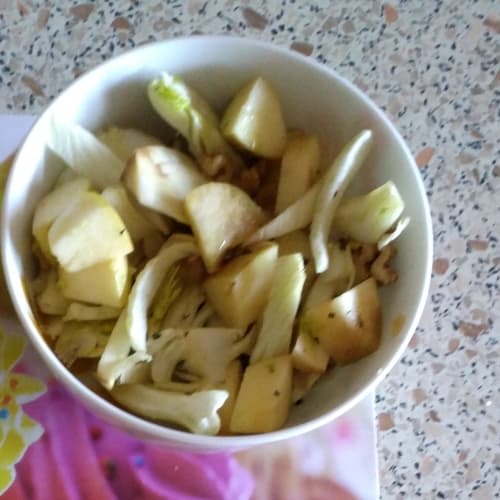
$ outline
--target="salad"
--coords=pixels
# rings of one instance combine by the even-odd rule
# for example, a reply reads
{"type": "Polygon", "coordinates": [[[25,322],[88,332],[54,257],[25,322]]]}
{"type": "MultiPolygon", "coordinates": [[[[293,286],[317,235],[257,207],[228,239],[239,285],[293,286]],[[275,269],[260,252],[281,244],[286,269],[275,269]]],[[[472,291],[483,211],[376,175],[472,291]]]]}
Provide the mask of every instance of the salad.
{"type": "Polygon", "coordinates": [[[118,405],[142,417],[196,433],[212,435],[270,432],[284,426],[292,405],[301,401],[325,372],[356,361],[374,352],[380,344],[382,316],[378,290],[398,279],[390,263],[396,251],[392,243],[410,222],[403,214],[404,202],[391,180],[364,195],[346,198],[344,193],[367,159],[374,139],[371,130],[361,130],[325,168],[321,168],[322,153],[318,138],[306,131],[287,129],[278,95],[263,77],[254,78],[236,93],[220,119],[205,99],[177,76],[164,73],[149,83],[147,91],[152,108],[175,130],[175,139],[167,141],[138,130],[112,126],[94,132],[52,116],[47,147],[66,163],[50,192],[36,206],[32,222],[33,250],[38,265],[36,276],[30,283],[30,292],[40,329],[60,360],[79,377],[94,377],[118,405]]]}

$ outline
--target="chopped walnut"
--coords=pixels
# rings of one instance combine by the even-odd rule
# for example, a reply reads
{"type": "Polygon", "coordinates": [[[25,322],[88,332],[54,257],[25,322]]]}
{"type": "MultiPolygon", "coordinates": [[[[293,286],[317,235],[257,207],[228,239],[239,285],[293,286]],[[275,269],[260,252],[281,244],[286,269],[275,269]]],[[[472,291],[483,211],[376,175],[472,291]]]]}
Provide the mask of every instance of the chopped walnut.
{"type": "Polygon", "coordinates": [[[261,179],[257,168],[255,166],[242,170],[237,179],[235,179],[235,184],[246,192],[251,196],[255,196],[258,191],[260,187],[261,179]]]}
{"type": "Polygon", "coordinates": [[[353,257],[355,256],[359,257],[360,262],[369,263],[373,262],[377,256],[377,248],[376,244],[366,243],[362,243],[351,241],[350,246],[353,257]]]}
{"type": "Polygon", "coordinates": [[[257,171],[261,179],[265,178],[267,176],[269,169],[269,160],[265,159],[260,159],[254,164],[253,169],[254,167],[257,171]]]}
{"type": "Polygon", "coordinates": [[[280,176],[280,163],[274,160],[262,160],[257,162],[255,166],[259,175],[260,183],[259,189],[255,196],[255,200],[265,211],[274,212],[278,187],[280,176]]]}
{"type": "Polygon", "coordinates": [[[371,265],[370,271],[372,276],[373,276],[379,285],[387,285],[395,282],[398,278],[398,274],[390,267],[391,261],[396,254],[396,249],[391,245],[387,245],[382,249],[380,253],[371,265]]]}
{"type": "Polygon", "coordinates": [[[233,166],[230,160],[226,155],[222,154],[217,154],[213,156],[206,155],[202,157],[200,161],[200,165],[203,171],[207,173],[211,177],[216,177],[220,181],[226,181],[230,180],[233,174],[233,166]]]}
{"type": "Polygon", "coordinates": [[[355,284],[360,283],[371,276],[371,266],[377,257],[378,252],[375,244],[371,244],[354,242],[350,242],[349,244],[351,251],[352,258],[355,269],[355,284]]]}

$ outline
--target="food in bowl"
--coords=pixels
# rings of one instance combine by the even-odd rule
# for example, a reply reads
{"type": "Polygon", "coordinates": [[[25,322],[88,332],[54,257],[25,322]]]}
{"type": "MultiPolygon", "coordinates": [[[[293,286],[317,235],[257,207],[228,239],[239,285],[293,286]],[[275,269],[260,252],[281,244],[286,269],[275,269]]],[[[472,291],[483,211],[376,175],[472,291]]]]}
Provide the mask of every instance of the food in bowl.
{"type": "Polygon", "coordinates": [[[91,371],[118,404],[140,416],[202,434],[240,434],[269,432],[283,427],[292,404],[300,401],[323,374],[334,366],[353,363],[377,350],[380,342],[382,313],[377,287],[393,283],[398,275],[390,266],[395,250],[392,242],[408,224],[399,190],[391,181],[359,196],[343,197],[371,150],[374,134],[362,129],[323,170],[319,139],[307,131],[287,129],[278,95],[264,78],[258,77],[239,89],[220,121],[203,97],[179,78],[164,73],[148,85],[148,97],[156,112],[178,133],[169,143],[138,130],[113,127],[92,133],[75,124],[53,119],[47,146],[67,164],[51,191],[37,204],[32,222],[33,246],[40,270],[30,286],[40,328],[63,363],[75,372],[91,371]]]}

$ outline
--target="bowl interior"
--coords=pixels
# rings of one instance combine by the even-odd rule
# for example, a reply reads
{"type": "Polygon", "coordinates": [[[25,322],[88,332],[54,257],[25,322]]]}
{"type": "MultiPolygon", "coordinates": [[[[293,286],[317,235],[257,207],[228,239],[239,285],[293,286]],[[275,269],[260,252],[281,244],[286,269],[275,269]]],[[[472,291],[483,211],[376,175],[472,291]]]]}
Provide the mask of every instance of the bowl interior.
{"type": "Polygon", "coordinates": [[[57,98],[36,123],[21,148],[16,160],[6,193],[2,244],[5,270],[12,297],[29,335],[45,361],[58,376],[91,407],[106,418],[121,419],[121,423],[148,437],[156,437],[198,448],[212,448],[245,446],[293,435],[321,424],[347,410],[381,379],[396,361],[407,343],[421,313],[429,281],[431,254],[431,233],[429,212],[422,183],[410,153],[391,124],[375,106],[348,82],[317,64],[297,54],[253,41],[225,38],[198,37],[170,41],[143,47],[112,60],[82,77],[57,98]],[[182,75],[220,111],[239,87],[253,76],[262,75],[273,84],[280,96],[288,125],[316,133],[320,139],[324,153],[323,162],[327,165],[338,149],[363,128],[372,128],[375,136],[375,147],[357,179],[357,188],[368,189],[389,180],[395,181],[406,203],[405,212],[413,221],[397,242],[399,281],[382,292],[384,320],[382,345],[376,353],[350,366],[335,370],[321,380],[301,405],[294,407],[285,429],[268,435],[243,437],[199,439],[180,432],[153,425],[128,415],[100,399],[84,387],[61,365],[39,334],[23,285],[23,277],[29,276],[31,267],[30,243],[32,214],[37,201],[49,190],[62,166],[45,147],[48,119],[54,114],[92,129],[111,124],[138,127],[160,137],[167,129],[154,113],[147,100],[145,91],[148,81],[162,70],[182,75]],[[393,328],[398,321],[404,323],[397,331],[393,328]]]}

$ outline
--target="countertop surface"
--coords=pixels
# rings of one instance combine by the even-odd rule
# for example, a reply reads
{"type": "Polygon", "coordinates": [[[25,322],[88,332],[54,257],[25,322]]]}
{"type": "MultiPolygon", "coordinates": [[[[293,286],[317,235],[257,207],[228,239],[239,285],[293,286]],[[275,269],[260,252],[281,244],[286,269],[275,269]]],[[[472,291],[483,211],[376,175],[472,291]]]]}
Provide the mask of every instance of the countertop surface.
{"type": "Polygon", "coordinates": [[[367,93],[392,119],[412,149],[429,194],[434,226],[435,252],[430,296],[424,315],[406,353],[377,391],[381,498],[466,498],[483,499],[500,498],[500,386],[496,375],[500,369],[499,319],[500,151],[500,4],[495,0],[432,0],[391,2],[348,0],[305,2],[294,0],[259,2],[224,0],[153,1],[113,0],[82,3],[65,1],[0,0],[0,113],[39,113],[78,75],[110,57],[145,42],[192,34],[229,34],[267,40],[301,52],[338,71],[367,93]]]}

